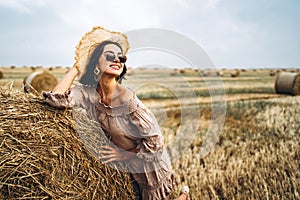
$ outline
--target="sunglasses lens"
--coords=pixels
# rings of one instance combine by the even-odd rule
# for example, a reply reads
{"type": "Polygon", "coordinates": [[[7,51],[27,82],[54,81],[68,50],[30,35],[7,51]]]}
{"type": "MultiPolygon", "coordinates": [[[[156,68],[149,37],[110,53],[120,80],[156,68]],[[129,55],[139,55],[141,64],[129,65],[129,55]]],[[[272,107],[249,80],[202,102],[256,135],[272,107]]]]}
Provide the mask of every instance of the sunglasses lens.
{"type": "MultiPolygon", "coordinates": [[[[115,60],[116,56],[113,54],[108,53],[108,54],[105,55],[107,61],[113,62],[115,60]]],[[[125,63],[127,59],[127,57],[125,56],[119,56],[118,58],[121,63],[125,63]]]]}
{"type": "Polygon", "coordinates": [[[115,58],[115,55],[113,54],[106,54],[106,60],[109,61],[113,62],[115,58]]]}
{"type": "Polygon", "coordinates": [[[125,63],[127,59],[127,57],[125,56],[121,56],[119,57],[118,57],[121,63],[125,63]]]}

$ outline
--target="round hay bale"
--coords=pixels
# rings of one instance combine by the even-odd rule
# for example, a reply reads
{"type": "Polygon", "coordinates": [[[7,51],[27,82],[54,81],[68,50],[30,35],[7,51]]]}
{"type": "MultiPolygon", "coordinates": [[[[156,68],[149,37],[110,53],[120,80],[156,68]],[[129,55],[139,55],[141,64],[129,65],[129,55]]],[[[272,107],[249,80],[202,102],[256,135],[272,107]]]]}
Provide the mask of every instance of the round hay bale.
{"type": "Polygon", "coordinates": [[[240,75],[240,71],[238,70],[233,70],[235,71],[231,72],[231,77],[238,77],[240,75]]]}
{"type": "Polygon", "coordinates": [[[4,78],[3,77],[3,73],[4,72],[0,71],[0,79],[4,78]]]}
{"type": "Polygon", "coordinates": [[[283,72],[282,72],[278,74],[278,75],[275,82],[275,89],[277,94],[283,94],[296,95],[300,95],[300,75],[299,73],[283,72]]]}
{"type": "Polygon", "coordinates": [[[219,70],[217,72],[217,76],[223,77],[224,76],[224,72],[219,70]]]}
{"type": "Polygon", "coordinates": [[[92,150],[97,151],[99,145],[103,145],[107,141],[97,123],[87,119],[84,114],[79,114],[73,110],[62,110],[54,109],[43,103],[43,100],[31,95],[19,92],[14,92],[9,97],[1,95],[6,91],[2,91],[0,86],[0,139],[1,143],[0,148],[0,199],[135,199],[135,195],[129,174],[110,166],[101,164],[92,150]]]}
{"type": "Polygon", "coordinates": [[[23,82],[24,86],[24,91],[27,93],[29,93],[35,90],[40,93],[43,91],[51,91],[56,85],[58,81],[57,80],[55,76],[45,71],[37,71],[30,74],[26,77],[25,77],[23,82]]]}
{"type": "Polygon", "coordinates": [[[274,76],[278,73],[274,70],[270,70],[269,74],[270,76],[274,76]]]}
{"type": "Polygon", "coordinates": [[[208,70],[205,70],[201,71],[201,73],[203,77],[207,77],[210,76],[211,72],[208,70]]]}
{"type": "Polygon", "coordinates": [[[186,70],[182,69],[181,70],[180,68],[179,73],[182,74],[186,73],[186,70]]]}

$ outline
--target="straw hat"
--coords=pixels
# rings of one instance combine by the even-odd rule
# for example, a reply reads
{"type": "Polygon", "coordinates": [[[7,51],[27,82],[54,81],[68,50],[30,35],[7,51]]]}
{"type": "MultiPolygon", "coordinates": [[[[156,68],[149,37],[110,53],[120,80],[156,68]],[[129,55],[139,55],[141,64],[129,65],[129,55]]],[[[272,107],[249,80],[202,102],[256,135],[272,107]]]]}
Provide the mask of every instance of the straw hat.
{"type": "Polygon", "coordinates": [[[127,35],[124,34],[119,32],[113,31],[108,30],[100,26],[94,26],[91,31],[87,32],[81,39],[79,43],[76,47],[75,54],[75,64],[80,67],[79,68],[81,73],[80,72],[79,79],[84,74],[86,66],[94,49],[101,43],[108,40],[110,41],[117,42],[122,48],[124,55],[126,54],[130,46],[128,40],[127,35]]]}

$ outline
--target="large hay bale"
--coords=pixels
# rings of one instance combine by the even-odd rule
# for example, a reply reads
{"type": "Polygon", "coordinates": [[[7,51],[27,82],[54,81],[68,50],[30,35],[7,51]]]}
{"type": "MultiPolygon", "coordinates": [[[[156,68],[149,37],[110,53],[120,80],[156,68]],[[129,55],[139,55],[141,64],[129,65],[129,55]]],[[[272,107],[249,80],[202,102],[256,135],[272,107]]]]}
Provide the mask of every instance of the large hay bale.
{"type": "Polygon", "coordinates": [[[51,91],[56,85],[58,81],[57,80],[55,76],[45,71],[37,71],[30,74],[26,77],[25,77],[23,82],[24,86],[24,91],[27,93],[29,93],[35,90],[40,93],[43,91],[51,91]]]}
{"type": "Polygon", "coordinates": [[[3,73],[4,72],[0,71],[0,79],[4,78],[3,77],[3,73]]]}
{"type": "Polygon", "coordinates": [[[231,72],[231,77],[238,77],[240,75],[240,71],[239,70],[235,70],[231,72]]]}
{"type": "Polygon", "coordinates": [[[115,199],[136,199],[129,174],[100,163],[96,156],[97,148],[107,142],[100,129],[97,123],[89,120],[83,115],[76,113],[76,121],[74,110],[58,110],[48,106],[43,103],[42,99],[24,93],[4,90],[0,88],[0,188],[0,199],[115,199]]]}
{"type": "Polygon", "coordinates": [[[282,72],[278,74],[278,75],[275,82],[275,89],[277,94],[283,94],[296,95],[300,95],[300,75],[299,73],[283,72],[282,72]]]}

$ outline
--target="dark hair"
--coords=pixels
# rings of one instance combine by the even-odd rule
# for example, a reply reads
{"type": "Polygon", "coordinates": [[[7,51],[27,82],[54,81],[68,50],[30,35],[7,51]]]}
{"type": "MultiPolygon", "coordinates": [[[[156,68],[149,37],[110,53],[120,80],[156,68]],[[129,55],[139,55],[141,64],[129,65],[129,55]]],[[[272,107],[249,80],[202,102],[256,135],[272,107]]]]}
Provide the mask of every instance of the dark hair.
{"type": "MultiPolygon", "coordinates": [[[[118,43],[110,41],[105,41],[101,43],[100,43],[93,51],[88,63],[86,66],[86,70],[79,81],[80,83],[86,85],[95,86],[99,83],[94,79],[94,71],[98,63],[99,59],[99,58],[102,54],[105,46],[109,44],[114,44],[116,45],[122,50],[121,46],[118,43]]],[[[116,80],[120,83],[122,83],[122,79],[123,79],[127,71],[127,67],[126,66],[124,62],[124,65],[123,70],[119,77],[116,77],[116,80]]]]}

